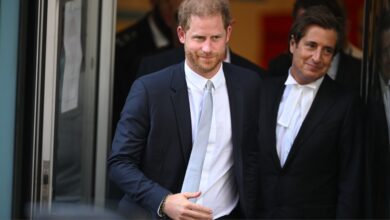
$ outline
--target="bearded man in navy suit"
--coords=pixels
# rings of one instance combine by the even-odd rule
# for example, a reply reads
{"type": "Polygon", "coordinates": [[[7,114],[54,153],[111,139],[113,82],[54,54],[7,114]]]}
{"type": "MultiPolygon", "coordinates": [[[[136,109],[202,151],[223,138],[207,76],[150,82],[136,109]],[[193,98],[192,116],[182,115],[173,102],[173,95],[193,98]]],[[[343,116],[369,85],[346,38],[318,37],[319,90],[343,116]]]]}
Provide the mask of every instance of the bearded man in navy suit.
{"type": "Polygon", "coordinates": [[[271,219],[292,218],[296,219],[339,218],[345,218],[354,219],[359,217],[360,205],[362,201],[361,184],[362,163],[361,132],[359,108],[360,102],[353,92],[346,89],[333,80],[326,74],[334,56],[341,47],[341,25],[325,6],[312,6],[294,22],[289,34],[290,50],[292,54],[292,63],[287,76],[266,79],[261,90],[259,125],[259,145],[251,153],[254,166],[248,167],[249,177],[257,179],[247,182],[254,185],[249,189],[258,189],[251,193],[257,195],[250,204],[254,204],[249,209],[250,217],[271,219]]]}
{"type": "Polygon", "coordinates": [[[119,205],[119,210],[129,217],[168,217],[174,219],[242,218],[246,216],[246,199],[244,189],[244,168],[249,147],[256,144],[256,137],[260,78],[257,73],[237,66],[222,62],[224,58],[231,31],[231,20],[228,0],[184,0],[179,9],[179,24],[177,31],[180,42],[184,44],[185,52],[185,61],[137,79],[132,86],[118,124],[112,146],[112,152],[108,160],[110,177],[125,194],[119,205]],[[197,148],[192,148],[197,131],[197,126],[202,109],[202,97],[205,92],[204,85],[212,82],[213,109],[209,136],[198,190],[189,192],[181,190],[193,154],[197,148]]]}

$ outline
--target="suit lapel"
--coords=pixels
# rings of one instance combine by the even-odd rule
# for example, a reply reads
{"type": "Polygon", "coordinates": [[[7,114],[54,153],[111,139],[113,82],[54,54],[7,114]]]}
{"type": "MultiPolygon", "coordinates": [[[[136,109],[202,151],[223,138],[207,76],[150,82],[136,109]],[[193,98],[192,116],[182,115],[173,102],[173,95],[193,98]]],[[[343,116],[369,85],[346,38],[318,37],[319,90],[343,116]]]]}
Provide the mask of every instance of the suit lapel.
{"type": "Polygon", "coordinates": [[[244,127],[244,121],[243,116],[247,105],[244,105],[244,88],[242,88],[242,84],[241,80],[240,73],[234,72],[230,66],[230,64],[224,63],[223,67],[228,95],[229,101],[231,122],[232,136],[232,141],[234,164],[234,170],[235,178],[237,182],[241,182],[243,177],[243,164],[242,154],[243,146],[241,145],[243,137],[244,127]]]}
{"type": "Polygon", "coordinates": [[[192,145],[192,135],[191,120],[190,109],[189,105],[187,84],[186,84],[184,68],[184,62],[183,62],[177,66],[180,68],[175,68],[172,73],[171,90],[171,98],[176,117],[176,121],[178,129],[179,136],[182,149],[183,156],[187,164],[191,153],[192,145]]]}
{"type": "Polygon", "coordinates": [[[322,83],[309,111],[306,117],[303,122],[301,127],[295,139],[288,156],[285,164],[283,169],[286,169],[291,162],[296,156],[299,149],[303,146],[305,141],[310,138],[314,131],[317,126],[319,126],[322,119],[328,110],[332,107],[335,100],[332,85],[331,79],[326,75],[322,83]]]}
{"type": "Polygon", "coordinates": [[[276,142],[276,133],[277,119],[279,108],[280,103],[283,95],[285,87],[284,82],[286,81],[287,77],[288,76],[284,76],[282,77],[278,77],[278,80],[276,84],[268,85],[268,86],[272,87],[268,90],[273,92],[269,93],[271,94],[265,94],[266,96],[267,103],[264,103],[266,104],[259,107],[262,108],[262,106],[270,106],[267,112],[267,116],[269,116],[269,119],[265,119],[270,121],[270,123],[266,123],[271,125],[268,127],[271,135],[269,136],[270,140],[270,144],[266,145],[272,148],[268,150],[271,152],[272,156],[275,166],[281,169],[280,161],[279,157],[277,153],[276,142]]]}
{"type": "Polygon", "coordinates": [[[243,121],[242,117],[243,113],[243,106],[242,92],[240,86],[240,78],[236,76],[240,74],[234,74],[231,70],[228,64],[223,63],[223,67],[226,83],[228,93],[230,110],[231,118],[232,136],[233,148],[234,152],[240,147],[239,143],[241,142],[243,127],[243,121]]]}

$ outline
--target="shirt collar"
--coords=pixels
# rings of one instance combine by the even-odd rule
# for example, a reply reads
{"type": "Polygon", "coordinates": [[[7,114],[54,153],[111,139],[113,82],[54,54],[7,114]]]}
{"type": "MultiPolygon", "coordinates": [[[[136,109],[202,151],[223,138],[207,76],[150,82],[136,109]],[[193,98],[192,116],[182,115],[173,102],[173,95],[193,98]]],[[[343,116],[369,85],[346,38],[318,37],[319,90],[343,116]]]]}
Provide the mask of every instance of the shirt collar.
{"type": "Polygon", "coordinates": [[[302,85],[300,84],[292,77],[291,72],[291,67],[289,70],[289,74],[287,80],[285,81],[285,85],[297,85],[299,87],[305,87],[310,88],[314,90],[318,90],[318,89],[322,82],[324,78],[324,76],[323,76],[315,81],[307,84],[302,85]]]}
{"type": "Polygon", "coordinates": [[[185,74],[188,80],[192,82],[195,86],[197,88],[201,90],[203,90],[208,80],[211,80],[213,84],[213,88],[216,89],[217,89],[223,85],[225,81],[224,79],[225,79],[223,71],[223,62],[216,74],[210,79],[205,78],[192,70],[189,66],[186,60],[185,62],[185,74]]]}
{"type": "Polygon", "coordinates": [[[168,46],[170,42],[169,41],[164,35],[161,30],[160,31],[157,25],[153,19],[153,16],[151,15],[149,15],[148,19],[148,23],[151,29],[151,30],[153,37],[154,42],[157,47],[158,48],[162,48],[168,46]]]}
{"type": "Polygon", "coordinates": [[[380,81],[383,86],[390,86],[390,80],[389,80],[386,82],[383,77],[382,74],[378,74],[380,75],[379,79],[380,77],[380,81]]]}
{"type": "Polygon", "coordinates": [[[229,48],[227,45],[226,50],[226,56],[224,60],[224,62],[231,63],[231,53],[229,48]]]}
{"type": "Polygon", "coordinates": [[[386,83],[381,74],[380,74],[379,78],[381,90],[384,98],[387,99],[389,94],[390,82],[390,80],[386,83]]]}

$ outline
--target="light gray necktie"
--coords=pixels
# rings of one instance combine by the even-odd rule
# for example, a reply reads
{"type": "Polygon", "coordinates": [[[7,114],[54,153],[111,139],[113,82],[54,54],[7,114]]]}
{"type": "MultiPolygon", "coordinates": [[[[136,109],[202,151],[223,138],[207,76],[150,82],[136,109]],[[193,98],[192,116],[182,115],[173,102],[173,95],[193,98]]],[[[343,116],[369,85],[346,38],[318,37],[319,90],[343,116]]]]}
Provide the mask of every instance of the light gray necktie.
{"type": "MultiPolygon", "coordinates": [[[[212,118],[213,106],[212,94],[212,90],[213,84],[209,79],[206,84],[206,89],[203,96],[203,104],[198,124],[196,137],[193,145],[189,162],[187,168],[181,192],[197,192],[199,189],[200,182],[203,164],[205,157],[209,136],[212,118]]],[[[197,199],[191,199],[194,203],[197,199]]]]}

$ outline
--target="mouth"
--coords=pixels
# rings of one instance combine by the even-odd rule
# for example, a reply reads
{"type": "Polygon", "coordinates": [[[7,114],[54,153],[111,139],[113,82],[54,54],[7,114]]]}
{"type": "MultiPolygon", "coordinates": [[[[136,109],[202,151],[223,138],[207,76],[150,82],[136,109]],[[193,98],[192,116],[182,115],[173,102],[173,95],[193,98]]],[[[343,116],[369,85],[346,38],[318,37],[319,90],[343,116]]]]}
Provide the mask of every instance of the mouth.
{"type": "Polygon", "coordinates": [[[310,63],[306,63],[306,65],[307,65],[309,70],[313,71],[317,71],[321,69],[322,67],[319,65],[314,64],[310,63]]]}
{"type": "Polygon", "coordinates": [[[214,56],[199,56],[199,59],[204,61],[209,62],[214,59],[214,56]]]}
{"type": "Polygon", "coordinates": [[[207,59],[215,57],[217,55],[213,52],[202,52],[204,51],[197,53],[198,57],[207,59]]]}
{"type": "Polygon", "coordinates": [[[212,54],[205,54],[207,55],[203,54],[200,54],[199,56],[200,58],[209,59],[214,57],[214,55],[212,54]]]}

